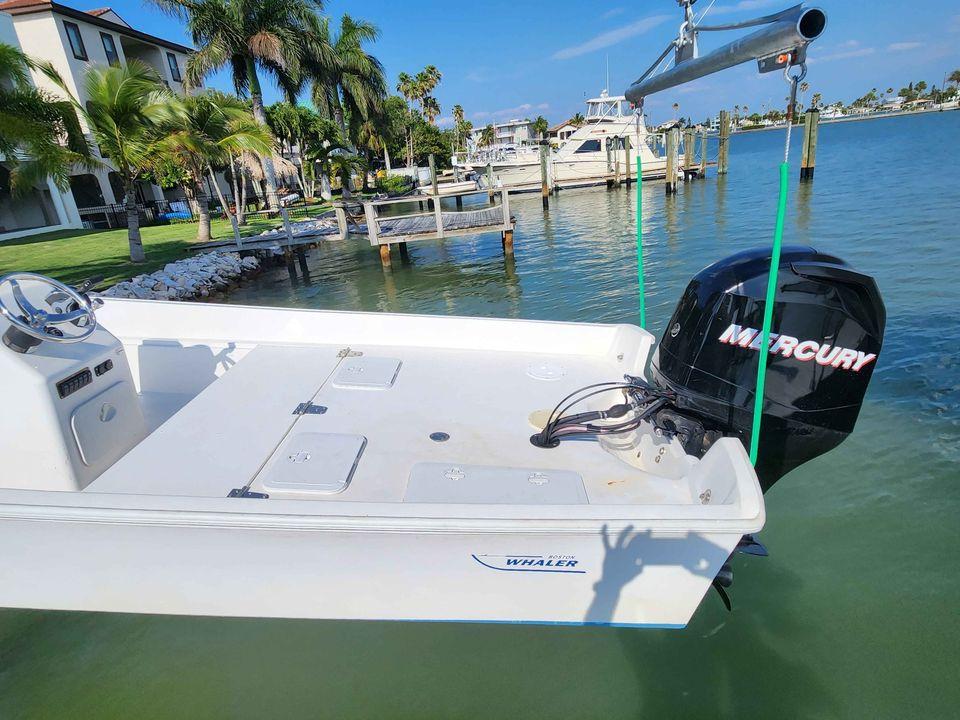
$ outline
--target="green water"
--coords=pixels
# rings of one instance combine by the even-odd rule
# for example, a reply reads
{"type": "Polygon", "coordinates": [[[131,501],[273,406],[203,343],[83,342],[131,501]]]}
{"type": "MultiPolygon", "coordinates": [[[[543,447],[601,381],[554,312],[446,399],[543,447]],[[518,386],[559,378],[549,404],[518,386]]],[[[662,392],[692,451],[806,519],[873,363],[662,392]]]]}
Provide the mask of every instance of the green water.
{"type": "MultiPolygon", "coordinates": [[[[709,594],[685,631],[520,626],[252,620],[0,611],[0,718],[375,718],[626,718],[957,718],[960,578],[960,373],[958,369],[960,290],[960,112],[822,126],[816,182],[791,188],[785,242],[806,242],[839,255],[876,276],[887,303],[886,341],[856,433],[844,445],[784,478],[767,496],[767,526],[762,534],[771,558],[736,558],[732,614],[709,594]]],[[[410,246],[410,262],[385,275],[372,248],[336,243],[310,252],[309,277],[292,282],[285,267],[265,273],[230,299],[237,302],[305,307],[620,322],[637,318],[633,196],[626,191],[584,190],[561,193],[545,216],[536,197],[511,201],[518,220],[515,263],[505,263],[497,236],[410,246]]],[[[723,255],[770,240],[783,135],[772,131],[733,138],[730,177],[694,183],[667,200],[660,184],[650,184],[644,198],[649,321],[659,333],[691,274],[723,255]]],[[[795,138],[793,180],[800,139],[795,138]]]]}

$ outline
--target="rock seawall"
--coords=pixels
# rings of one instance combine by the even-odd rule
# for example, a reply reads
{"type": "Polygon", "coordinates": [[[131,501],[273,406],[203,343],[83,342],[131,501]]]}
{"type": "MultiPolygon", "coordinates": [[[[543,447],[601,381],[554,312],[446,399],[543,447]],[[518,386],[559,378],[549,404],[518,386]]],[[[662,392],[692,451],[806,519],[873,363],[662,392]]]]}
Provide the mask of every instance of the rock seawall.
{"type": "Polygon", "coordinates": [[[166,265],[160,270],[147,274],[138,275],[130,280],[121,282],[105,290],[102,295],[110,297],[169,300],[186,300],[206,298],[225,291],[244,277],[259,272],[261,262],[254,256],[242,257],[234,252],[213,251],[183,259],[166,265]]]}

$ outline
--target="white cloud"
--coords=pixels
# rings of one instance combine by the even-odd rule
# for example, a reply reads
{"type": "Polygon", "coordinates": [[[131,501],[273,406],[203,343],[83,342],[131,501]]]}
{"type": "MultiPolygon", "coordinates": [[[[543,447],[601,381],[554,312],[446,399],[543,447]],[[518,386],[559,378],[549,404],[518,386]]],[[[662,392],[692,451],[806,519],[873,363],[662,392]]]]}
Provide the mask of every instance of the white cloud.
{"type": "Polygon", "coordinates": [[[612,46],[632,37],[643,34],[671,18],[666,15],[658,15],[642,19],[619,28],[599,34],[581,44],[561,49],[550,57],[555,60],[564,60],[576,57],[612,46]]]}
{"type": "Polygon", "coordinates": [[[436,123],[438,127],[442,127],[453,126],[454,120],[452,116],[445,116],[437,118],[436,123]]]}
{"type": "Polygon", "coordinates": [[[778,0],[742,0],[732,5],[722,5],[711,8],[708,14],[727,14],[760,9],[775,4],[783,4],[778,0]]]}
{"type": "Polygon", "coordinates": [[[907,51],[921,47],[924,43],[912,41],[907,41],[905,42],[898,42],[892,43],[887,46],[887,50],[895,52],[900,51],[907,51]]]}
{"type": "Polygon", "coordinates": [[[626,8],[622,7],[615,7],[603,13],[600,17],[605,20],[619,15],[625,12],[626,8]]]}
{"type": "Polygon", "coordinates": [[[529,114],[533,111],[545,111],[549,109],[549,104],[544,102],[537,104],[526,103],[513,107],[500,109],[493,111],[478,111],[473,113],[471,117],[476,120],[499,120],[519,118],[529,114]]]}
{"type": "Polygon", "coordinates": [[[861,47],[859,41],[855,40],[849,40],[837,45],[821,47],[817,48],[815,54],[812,53],[807,62],[811,64],[868,56],[874,54],[876,50],[874,47],[861,47]]]}

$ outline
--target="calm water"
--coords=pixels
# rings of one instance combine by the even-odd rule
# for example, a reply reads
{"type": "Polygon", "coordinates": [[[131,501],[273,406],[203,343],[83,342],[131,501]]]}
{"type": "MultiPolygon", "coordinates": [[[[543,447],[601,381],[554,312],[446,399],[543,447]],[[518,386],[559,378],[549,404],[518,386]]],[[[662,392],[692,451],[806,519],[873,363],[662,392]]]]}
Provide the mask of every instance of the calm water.
{"type": "MultiPolygon", "coordinates": [[[[204,619],[0,611],[0,718],[314,717],[319,718],[425,717],[880,718],[957,717],[960,577],[960,373],[958,367],[960,292],[960,113],[822,126],[816,183],[791,189],[786,239],[830,250],[877,277],[889,311],[885,345],[857,431],[842,447],[786,476],[767,497],[766,559],[737,558],[731,615],[711,593],[685,631],[204,619]]],[[[371,248],[334,243],[309,255],[310,278],[292,283],[284,267],[265,274],[230,298],[237,302],[305,307],[613,322],[636,321],[633,193],[584,190],[562,192],[545,216],[536,197],[511,201],[518,220],[515,264],[505,264],[497,236],[410,246],[410,265],[399,264],[386,276],[371,248]]],[[[775,208],[776,168],[782,154],[783,133],[758,133],[733,139],[730,177],[697,182],[666,200],[660,183],[646,187],[644,225],[648,236],[649,316],[658,333],[691,275],[712,260],[770,239],[775,208]]],[[[795,137],[793,183],[801,144],[795,137]]]]}

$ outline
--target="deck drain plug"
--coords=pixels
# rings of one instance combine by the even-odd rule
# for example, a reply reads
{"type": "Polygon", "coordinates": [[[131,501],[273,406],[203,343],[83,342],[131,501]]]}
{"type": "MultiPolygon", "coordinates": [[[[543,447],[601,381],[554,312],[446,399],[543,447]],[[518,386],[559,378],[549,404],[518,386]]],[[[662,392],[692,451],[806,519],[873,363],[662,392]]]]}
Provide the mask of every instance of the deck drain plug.
{"type": "Polygon", "coordinates": [[[429,435],[430,439],[436,442],[443,442],[448,441],[450,437],[448,433],[442,432],[434,432],[429,435]]]}

